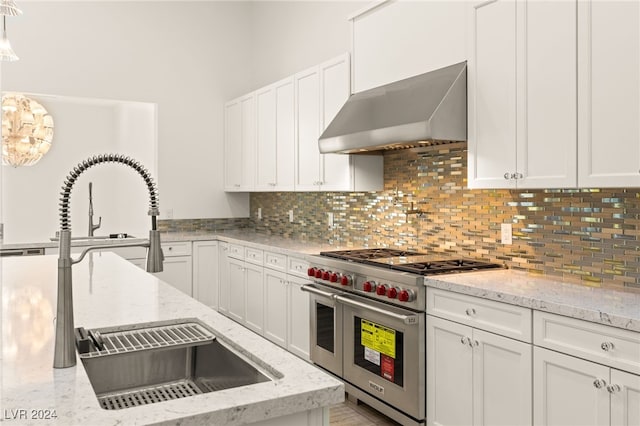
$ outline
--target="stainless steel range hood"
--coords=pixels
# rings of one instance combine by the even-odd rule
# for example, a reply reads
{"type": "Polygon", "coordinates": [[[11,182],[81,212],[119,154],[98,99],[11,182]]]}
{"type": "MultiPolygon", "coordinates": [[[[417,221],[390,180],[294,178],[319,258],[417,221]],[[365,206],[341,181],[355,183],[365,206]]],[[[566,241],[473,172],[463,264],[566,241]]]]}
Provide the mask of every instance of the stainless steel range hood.
{"type": "Polygon", "coordinates": [[[321,153],[370,153],[383,150],[424,146],[431,144],[442,144],[442,141],[465,141],[467,137],[466,110],[466,62],[456,64],[352,95],[320,137],[319,148],[321,153]]]}

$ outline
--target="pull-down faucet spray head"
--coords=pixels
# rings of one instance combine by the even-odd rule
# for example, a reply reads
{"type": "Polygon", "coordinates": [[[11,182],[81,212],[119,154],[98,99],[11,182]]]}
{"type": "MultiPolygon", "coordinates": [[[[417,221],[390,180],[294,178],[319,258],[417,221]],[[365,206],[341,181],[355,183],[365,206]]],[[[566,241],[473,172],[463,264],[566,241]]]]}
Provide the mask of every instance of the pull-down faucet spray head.
{"type": "Polygon", "coordinates": [[[156,219],[159,214],[157,188],[150,174],[139,162],[119,154],[106,154],[92,157],[78,164],[69,174],[65,180],[62,188],[60,200],[60,234],[58,268],[58,288],[54,362],[54,368],[66,368],[76,365],[74,334],[72,291],[72,265],[81,261],[88,251],[100,248],[144,246],[148,248],[146,268],[148,272],[162,272],[164,257],[161,248],[160,235],[157,229],[156,219]],[[148,242],[93,246],[85,249],[78,259],[71,259],[70,198],[71,191],[79,175],[89,168],[95,165],[109,162],[119,163],[131,167],[140,174],[148,188],[150,200],[148,213],[151,217],[151,228],[148,242]]]}

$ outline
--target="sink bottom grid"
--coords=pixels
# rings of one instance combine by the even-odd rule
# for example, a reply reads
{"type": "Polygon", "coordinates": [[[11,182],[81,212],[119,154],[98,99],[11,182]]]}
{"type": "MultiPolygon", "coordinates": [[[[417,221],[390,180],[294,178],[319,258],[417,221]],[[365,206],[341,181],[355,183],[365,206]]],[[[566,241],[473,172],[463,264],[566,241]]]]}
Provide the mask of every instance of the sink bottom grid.
{"type": "Polygon", "coordinates": [[[203,393],[191,380],[180,380],[175,382],[167,383],[161,385],[123,392],[106,394],[98,397],[99,402],[102,408],[109,410],[114,410],[160,402],[187,397],[203,393]]]}

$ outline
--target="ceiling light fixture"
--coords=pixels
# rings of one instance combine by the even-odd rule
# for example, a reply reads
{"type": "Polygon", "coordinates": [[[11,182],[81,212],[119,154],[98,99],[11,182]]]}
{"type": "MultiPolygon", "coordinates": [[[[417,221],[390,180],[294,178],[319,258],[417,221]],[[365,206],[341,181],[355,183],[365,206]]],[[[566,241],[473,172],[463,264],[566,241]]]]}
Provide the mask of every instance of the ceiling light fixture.
{"type": "Polygon", "coordinates": [[[14,0],[0,0],[0,13],[3,17],[3,29],[2,38],[0,41],[0,61],[6,61],[11,62],[19,60],[19,58],[13,50],[7,37],[6,26],[6,16],[17,16],[22,14],[22,10],[18,8],[14,0]]]}
{"type": "Polygon", "coordinates": [[[15,93],[7,93],[2,98],[2,165],[21,166],[30,166],[36,163],[49,151],[52,142],[54,125],[52,117],[40,103],[21,94],[15,93]]]}

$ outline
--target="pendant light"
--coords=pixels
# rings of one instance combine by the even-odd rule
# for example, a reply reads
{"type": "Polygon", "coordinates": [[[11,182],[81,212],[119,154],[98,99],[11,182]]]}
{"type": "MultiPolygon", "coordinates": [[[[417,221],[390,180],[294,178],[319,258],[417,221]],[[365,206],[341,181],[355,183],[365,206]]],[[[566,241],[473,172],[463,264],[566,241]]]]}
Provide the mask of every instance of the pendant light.
{"type": "Polygon", "coordinates": [[[22,14],[22,10],[18,8],[14,0],[0,0],[0,13],[3,17],[3,27],[2,38],[0,41],[0,61],[5,61],[10,62],[17,61],[19,58],[13,50],[7,37],[6,26],[6,16],[17,16],[22,14]]]}

